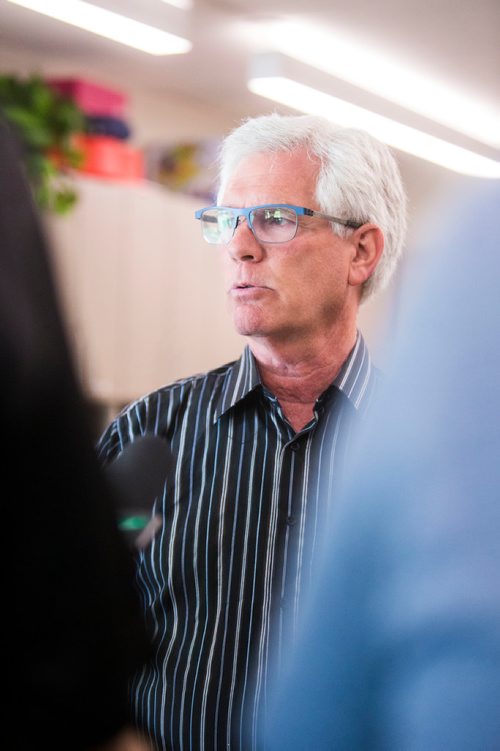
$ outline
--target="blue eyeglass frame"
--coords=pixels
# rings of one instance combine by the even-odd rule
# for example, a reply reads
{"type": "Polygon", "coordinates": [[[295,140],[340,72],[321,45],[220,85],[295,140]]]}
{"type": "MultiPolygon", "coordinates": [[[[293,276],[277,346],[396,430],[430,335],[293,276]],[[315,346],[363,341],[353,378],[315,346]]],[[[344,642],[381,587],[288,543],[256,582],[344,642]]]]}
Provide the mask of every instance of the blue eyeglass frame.
{"type": "MultiPolygon", "coordinates": [[[[258,209],[284,208],[294,210],[297,217],[302,215],[321,218],[353,229],[357,229],[363,225],[363,222],[359,222],[352,220],[345,220],[304,207],[288,204],[264,204],[243,208],[228,207],[213,205],[195,211],[195,218],[199,220],[203,219],[204,212],[216,209],[220,209],[230,212],[236,220],[233,229],[231,237],[227,242],[230,242],[235,232],[239,222],[240,216],[245,218],[252,233],[254,232],[251,217],[251,213],[258,209]]],[[[265,241],[273,244],[288,241],[265,241]]]]}

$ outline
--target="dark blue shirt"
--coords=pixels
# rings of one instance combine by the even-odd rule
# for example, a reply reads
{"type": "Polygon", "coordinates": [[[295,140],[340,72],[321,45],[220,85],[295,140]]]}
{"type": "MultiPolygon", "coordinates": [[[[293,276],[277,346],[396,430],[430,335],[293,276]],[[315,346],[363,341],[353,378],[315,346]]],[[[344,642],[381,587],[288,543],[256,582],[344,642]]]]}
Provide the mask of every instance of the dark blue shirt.
{"type": "Polygon", "coordinates": [[[288,423],[275,396],[264,387],[249,347],[239,360],[205,374],[184,379],[156,391],[127,407],[104,433],[99,446],[102,461],[112,461],[128,442],[147,432],[164,436],[174,457],[161,497],[156,498],[155,511],[163,516],[163,527],[151,544],[139,554],[137,579],[154,648],[154,658],[133,681],[132,699],[138,724],[151,735],[161,750],[184,751],[256,748],[260,724],[265,714],[268,685],[290,643],[326,521],[354,419],[365,413],[379,373],[372,365],[362,336],[358,334],[356,344],[331,386],[317,400],[312,421],[297,434],[288,423]]]}

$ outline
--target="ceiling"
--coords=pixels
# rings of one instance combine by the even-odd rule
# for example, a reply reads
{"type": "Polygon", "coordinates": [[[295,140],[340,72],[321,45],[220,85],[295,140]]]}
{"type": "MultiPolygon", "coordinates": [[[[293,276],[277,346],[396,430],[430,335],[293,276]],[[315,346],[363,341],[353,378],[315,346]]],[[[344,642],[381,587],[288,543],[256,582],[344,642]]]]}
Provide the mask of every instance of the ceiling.
{"type": "Polygon", "coordinates": [[[472,3],[462,3],[458,0],[382,0],[371,2],[364,0],[248,0],[192,0],[192,9],[186,12],[174,9],[159,0],[92,0],[97,4],[171,30],[170,22],[180,22],[193,46],[188,54],[156,57],[108,40],[12,4],[6,0],[0,0],[0,67],[2,63],[2,49],[19,49],[30,55],[43,55],[52,59],[71,59],[73,67],[100,71],[104,78],[119,80],[152,93],[166,93],[187,98],[192,102],[219,109],[235,120],[274,109],[285,112],[285,107],[273,105],[245,88],[250,54],[264,49],[258,37],[251,42],[240,31],[247,20],[262,23],[281,15],[294,15],[361,39],[368,45],[375,46],[408,64],[498,107],[500,100],[500,0],[476,0],[472,3]]]}
{"type": "Polygon", "coordinates": [[[256,0],[194,0],[191,11],[177,11],[159,0],[94,0],[94,2],[146,21],[155,20],[168,24],[169,15],[184,19],[186,30],[193,45],[191,53],[157,58],[78,29],[7,2],[0,0],[0,45],[18,45],[27,50],[62,56],[70,54],[75,61],[89,62],[113,73],[126,73],[127,79],[151,89],[169,91],[212,105],[217,103],[240,116],[257,113],[263,109],[262,99],[246,90],[245,84],[250,46],[238,33],[241,22],[248,20],[259,21],[285,14],[294,14],[358,36],[409,63],[473,92],[482,99],[498,102],[500,93],[500,0],[476,0],[472,3],[462,3],[456,0],[381,0],[372,3],[362,0],[256,0]]]}

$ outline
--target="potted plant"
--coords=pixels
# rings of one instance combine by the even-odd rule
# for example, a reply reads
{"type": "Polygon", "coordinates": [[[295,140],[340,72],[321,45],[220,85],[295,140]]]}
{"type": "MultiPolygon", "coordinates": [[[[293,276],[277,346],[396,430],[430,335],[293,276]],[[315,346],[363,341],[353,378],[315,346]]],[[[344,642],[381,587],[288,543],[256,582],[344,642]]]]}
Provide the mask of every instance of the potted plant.
{"type": "Polygon", "coordinates": [[[74,146],[73,139],[75,135],[85,130],[85,115],[74,102],[54,89],[38,75],[32,75],[24,79],[13,75],[0,75],[0,113],[17,133],[21,143],[28,180],[32,186],[36,202],[41,209],[61,214],[67,213],[77,202],[77,194],[70,179],[71,170],[78,167],[82,158],[81,152],[74,146]]]}

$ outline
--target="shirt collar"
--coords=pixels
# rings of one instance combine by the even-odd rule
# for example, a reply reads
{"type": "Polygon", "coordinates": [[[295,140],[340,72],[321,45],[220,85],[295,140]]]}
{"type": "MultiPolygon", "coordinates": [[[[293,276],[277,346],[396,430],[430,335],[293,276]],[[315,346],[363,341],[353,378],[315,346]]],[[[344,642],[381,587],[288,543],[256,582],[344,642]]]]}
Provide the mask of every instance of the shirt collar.
{"type": "Polygon", "coordinates": [[[358,411],[364,411],[369,403],[376,377],[376,369],[373,365],[370,357],[369,352],[361,332],[358,331],[355,345],[341,367],[339,372],[334,380],[333,385],[346,396],[358,411]]]}
{"type": "Polygon", "coordinates": [[[227,378],[215,412],[215,420],[244,398],[257,387],[261,385],[261,381],[256,362],[254,357],[248,345],[244,349],[241,357],[236,361],[232,365],[229,369],[227,378]]]}
{"type": "MultiPolygon", "coordinates": [[[[355,345],[344,362],[332,385],[344,394],[358,411],[364,411],[371,393],[375,369],[372,364],[369,353],[362,334],[358,331],[355,345]]],[[[262,384],[255,359],[248,345],[244,349],[241,357],[229,368],[227,380],[215,412],[215,420],[242,400],[251,392],[262,384]]]]}

